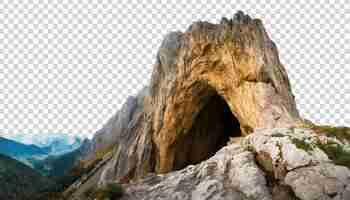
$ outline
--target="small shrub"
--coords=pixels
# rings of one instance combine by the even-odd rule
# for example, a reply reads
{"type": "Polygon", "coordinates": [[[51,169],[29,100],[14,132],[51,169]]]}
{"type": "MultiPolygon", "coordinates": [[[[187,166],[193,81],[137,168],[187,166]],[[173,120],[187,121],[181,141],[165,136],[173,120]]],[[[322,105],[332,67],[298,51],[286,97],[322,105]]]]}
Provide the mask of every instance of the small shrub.
{"type": "Polygon", "coordinates": [[[120,184],[114,183],[110,183],[105,186],[101,188],[97,189],[96,194],[96,199],[99,200],[104,200],[108,199],[112,200],[116,200],[122,197],[124,193],[124,190],[120,184]]]}

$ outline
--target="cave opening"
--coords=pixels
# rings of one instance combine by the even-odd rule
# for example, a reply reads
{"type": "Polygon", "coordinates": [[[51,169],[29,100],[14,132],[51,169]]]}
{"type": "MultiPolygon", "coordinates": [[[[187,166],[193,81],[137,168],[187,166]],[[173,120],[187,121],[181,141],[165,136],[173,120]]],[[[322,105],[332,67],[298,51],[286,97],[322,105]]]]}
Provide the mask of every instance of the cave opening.
{"type": "Polygon", "coordinates": [[[181,169],[191,164],[196,164],[207,159],[213,155],[219,150],[227,144],[231,137],[239,137],[243,135],[240,128],[240,124],[238,120],[231,111],[226,101],[218,94],[215,94],[210,97],[208,101],[196,116],[193,123],[192,128],[177,141],[176,146],[174,165],[175,170],[181,169]]]}

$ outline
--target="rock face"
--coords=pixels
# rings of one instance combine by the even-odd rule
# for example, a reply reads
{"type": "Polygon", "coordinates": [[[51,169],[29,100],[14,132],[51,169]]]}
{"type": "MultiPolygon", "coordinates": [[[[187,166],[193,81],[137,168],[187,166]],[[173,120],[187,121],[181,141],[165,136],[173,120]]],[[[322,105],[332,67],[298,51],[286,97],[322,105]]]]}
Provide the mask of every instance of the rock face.
{"type": "MultiPolygon", "coordinates": [[[[214,104],[219,97],[225,102],[227,107],[218,107],[218,111],[227,109],[239,123],[240,133],[235,129],[231,130],[233,135],[246,135],[258,128],[291,127],[299,123],[299,117],[285,69],[280,63],[276,46],[269,38],[261,22],[239,12],[231,20],[223,19],[220,24],[212,24],[205,22],[194,23],[185,33],[176,32],[168,34],[160,47],[151,82],[150,98],[152,135],[156,150],[156,172],[168,172],[182,164],[183,154],[176,151],[183,146],[189,146],[186,137],[190,137],[197,141],[196,134],[210,134],[210,139],[214,140],[224,134],[218,128],[210,131],[216,132],[216,134],[196,130],[197,124],[202,127],[201,119],[198,118],[206,106],[214,104]]],[[[213,117],[208,119],[214,124],[220,124],[220,121],[213,121],[217,118],[213,117]]],[[[209,145],[204,143],[200,147],[205,148],[209,145]]],[[[209,116],[215,115],[212,111],[209,116]]],[[[195,148],[187,150],[191,151],[195,148]]]]}
{"type": "Polygon", "coordinates": [[[138,182],[124,185],[127,189],[124,200],[152,199],[177,200],[236,199],[264,200],[271,199],[282,200],[295,199],[307,200],[332,199],[350,199],[350,170],[344,166],[336,165],[328,159],[327,152],[322,150],[322,144],[335,143],[344,147],[344,143],[329,137],[322,137],[307,129],[294,129],[281,128],[277,129],[265,129],[257,131],[243,139],[241,144],[232,144],[223,148],[209,159],[197,165],[191,165],[182,170],[173,172],[163,175],[152,175],[138,182]],[[310,145],[310,149],[304,149],[300,147],[299,140],[305,142],[305,146],[310,145]]]}
{"type": "Polygon", "coordinates": [[[334,152],[338,152],[339,157],[343,156],[350,157],[349,145],[347,142],[343,142],[333,137],[321,136],[309,129],[275,129],[271,130],[258,130],[255,134],[247,136],[243,143],[243,148],[248,149],[256,154],[257,161],[262,167],[276,183],[287,185],[291,187],[297,197],[301,199],[350,199],[350,168],[350,161],[340,163],[336,160],[332,160],[334,152]]]}
{"type": "MultiPolygon", "coordinates": [[[[98,131],[95,134],[93,138],[90,143],[89,149],[86,153],[85,159],[91,159],[95,156],[97,151],[102,151],[108,149],[112,147],[121,140],[121,136],[119,133],[125,132],[128,127],[129,123],[135,116],[139,111],[140,107],[143,103],[141,99],[143,97],[138,98],[134,96],[130,96],[126,101],[118,112],[108,120],[106,124],[98,131]]],[[[143,91],[147,91],[146,87],[143,91]]]]}
{"type": "MultiPolygon", "coordinates": [[[[148,172],[164,173],[177,169],[181,169],[188,165],[197,163],[210,157],[226,143],[229,137],[246,135],[258,128],[291,127],[301,123],[285,69],[279,61],[277,49],[266,33],[261,22],[239,12],[231,20],[223,19],[220,24],[212,24],[205,22],[194,23],[185,33],[175,32],[168,34],[160,46],[149,89],[145,88],[137,98],[139,102],[140,111],[136,114],[130,111],[123,112],[130,123],[124,123],[128,128],[117,131],[110,131],[116,139],[111,140],[118,148],[113,163],[104,174],[113,174],[117,180],[130,180],[145,176],[148,172]]],[[[105,130],[112,130],[108,125],[105,130]]]]}
{"type": "Polygon", "coordinates": [[[242,199],[249,198],[265,200],[272,199],[265,182],[264,172],[258,167],[254,161],[254,154],[243,150],[237,143],[223,148],[216,153],[213,157],[197,165],[190,165],[182,170],[173,172],[163,175],[152,175],[134,184],[125,185],[124,187],[127,188],[125,199],[169,199],[187,200],[191,199],[195,200],[218,199],[242,199]]]}
{"type": "MultiPolygon", "coordinates": [[[[134,97],[129,98],[123,107],[94,138],[91,156],[100,149],[110,146],[114,148],[112,157],[103,168],[98,182],[100,186],[112,181],[126,184],[127,192],[126,199],[304,199],[347,199],[349,194],[349,168],[337,165],[340,161],[334,161],[334,153],[321,146],[332,140],[326,135],[317,135],[314,131],[306,129],[293,129],[306,123],[299,116],[286,72],[279,60],[276,46],[269,38],[260,21],[238,12],[231,20],[223,18],[220,24],[213,24],[205,22],[196,22],[184,33],[174,32],[167,35],[159,49],[150,85],[134,97]],[[150,174],[159,174],[142,179],[150,174]],[[242,141],[242,145],[238,145],[236,141],[242,141]],[[226,143],[233,143],[225,148],[226,143]]],[[[337,145],[345,145],[336,139],[337,145]]]]}

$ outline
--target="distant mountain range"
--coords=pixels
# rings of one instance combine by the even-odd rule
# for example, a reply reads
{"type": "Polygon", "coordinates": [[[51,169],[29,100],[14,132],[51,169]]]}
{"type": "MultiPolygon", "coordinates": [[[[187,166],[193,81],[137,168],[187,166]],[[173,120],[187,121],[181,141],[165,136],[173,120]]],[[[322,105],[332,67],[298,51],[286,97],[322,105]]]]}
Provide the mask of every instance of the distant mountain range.
{"type": "Polygon", "coordinates": [[[79,147],[80,146],[83,139],[80,137],[72,135],[60,133],[51,133],[49,134],[11,134],[3,135],[3,137],[17,142],[20,143],[28,145],[34,145],[43,149],[49,154],[52,155],[59,155],[70,152],[79,147]]]}
{"type": "Polygon", "coordinates": [[[11,140],[1,137],[0,138],[0,154],[2,154],[18,159],[26,158],[36,156],[44,156],[50,153],[50,148],[41,148],[33,144],[29,145],[24,144],[11,140]]]}
{"type": "Polygon", "coordinates": [[[81,154],[80,150],[79,148],[71,152],[65,154],[53,156],[49,156],[44,159],[40,160],[38,159],[34,159],[30,160],[30,162],[33,168],[38,171],[42,174],[48,177],[56,178],[59,177],[64,176],[66,172],[67,172],[75,165],[81,154]]]}
{"type": "Polygon", "coordinates": [[[0,155],[0,195],[1,199],[12,200],[23,200],[36,199],[32,196],[48,188],[54,188],[56,184],[48,178],[43,176],[31,168],[16,160],[4,155],[0,155]]]}
{"type": "Polygon", "coordinates": [[[64,134],[22,135],[8,135],[0,134],[0,163],[0,200],[4,199],[9,200],[37,200],[60,199],[60,192],[70,185],[81,176],[81,170],[78,165],[83,157],[89,152],[91,144],[90,140],[64,134]]]}
{"type": "Polygon", "coordinates": [[[55,134],[33,135],[24,135],[16,134],[18,135],[13,135],[7,138],[0,137],[0,154],[6,155],[19,161],[35,169],[40,172],[44,175],[51,176],[61,176],[68,170],[72,167],[77,157],[79,151],[77,151],[82,143],[83,142],[81,138],[74,136],[70,136],[66,134],[55,134]]]}

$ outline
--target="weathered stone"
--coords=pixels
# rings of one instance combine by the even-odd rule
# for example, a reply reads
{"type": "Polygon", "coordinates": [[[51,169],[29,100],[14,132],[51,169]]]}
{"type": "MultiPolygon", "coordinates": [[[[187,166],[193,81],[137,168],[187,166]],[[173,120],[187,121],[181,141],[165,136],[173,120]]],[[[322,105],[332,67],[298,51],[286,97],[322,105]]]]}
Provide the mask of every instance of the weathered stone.
{"type": "Polygon", "coordinates": [[[211,200],[215,199],[220,200],[229,200],[233,199],[237,200],[244,199],[259,199],[264,200],[271,199],[271,195],[269,194],[263,172],[257,166],[254,161],[254,156],[251,152],[243,151],[237,143],[223,148],[219,151],[211,158],[195,166],[191,165],[182,170],[163,175],[152,175],[139,182],[123,185],[126,189],[126,195],[122,198],[126,200],[132,199],[135,200],[142,199],[187,200],[211,200]]]}
{"type": "Polygon", "coordinates": [[[295,126],[301,122],[297,111],[287,75],[284,68],[279,62],[277,49],[266,33],[260,21],[251,19],[245,15],[237,14],[234,19],[218,24],[203,22],[194,23],[185,33],[175,32],[168,34],[160,46],[150,85],[149,95],[144,98],[142,114],[133,120],[135,126],[124,131],[117,144],[129,144],[127,148],[121,148],[114,160],[115,166],[111,166],[114,170],[117,179],[128,179],[143,176],[150,172],[163,173],[205,160],[227,143],[229,137],[246,135],[258,128],[289,127],[295,126]]]}
{"type": "Polygon", "coordinates": [[[292,187],[294,192],[297,197],[303,200],[334,199],[348,199],[344,197],[349,197],[349,192],[346,188],[350,187],[350,171],[347,167],[339,166],[329,163],[323,163],[318,165],[306,167],[294,170],[290,172],[286,175],[285,182],[292,187]]]}
{"type": "Polygon", "coordinates": [[[129,123],[132,119],[134,113],[137,107],[137,97],[130,96],[123,105],[121,109],[111,118],[108,121],[103,127],[103,128],[96,132],[90,144],[91,144],[90,150],[87,156],[83,159],[88,160],[93,159],[97,152],[98,151],[102,151],[112,147],[117,143],[120,138],[121,133],[125,131],[129,123]]]}
{"type": "Polygon", "coordinates": [[[112,181],[123,183],[127,193],[124,199],[303,199],[311,199],[316,197],[322,199],[345,199],[350,195],[349,174],[347,159],[338,160],[332,151],[340,149],[345,159],[349,152],[348,145],[326,134],[321,135],[310,129],[300,128],[305,122],[299,116],[286,72],[279,60],[276,46],[269,38],[260,21],[238,12],[231,20],[223,19],[219,25],[206,22],[197,22],[191,25],[186,32],[172,32],[166,36],[159,49],[151,80],[150,87],[143,90],[135,97],[131,97],[119,113],[109,121],[92,142],[95,146],[93,152],[106,146],[114,146],[113,157],[104,167],[99,180],[99,186],[112,181]]]}
{"type": "Polygon", "coordinates": [[[323,162],[330,162],[327,156],[322,150],[318,148],[317,144],[319,140],[319,136],[311,130],[307,129],[296,129],[280,128],[278,129],[268,129],[270,130],[262,129],[258,130],[252,135],[247,136],[244,142],[245,148],[251,149],[259,154],[262,153],[268,154],[271,157],[273,166],[284,165],[287,170],[291,170],[300,167],[318,163],[323,162]],[[302,149],[294,142],[299,141],[305,144],[305,146],[310,146],[310,149],[302,149]]]}
{"type": "MultiPolygon", "coordinates": [[[[137,96],[132,98],[132,99],[136,106],[132,106],[133,109],[125,109],[132,112],[127,112],[129,117],[126,118],[121,116],[119,121],[115,124],[115,127],[112,132],[116,138],[114,142],[115,152],[113,158],[107,165],[101,175],[99,184],[102,185],[116,179],[128,182],[130,179],[139,175],[142,176],[144,171],[151,171],[153,165],[152,162],[151,155],[152,146],[151,135],[138,134],[145,131],[142,123],[146,121],[145,119],[143,103],[144,99],[148,94],[148,88],[144,88],[137,96]],[[137,165],[140,168],[136,168],[137,165]]],[[[127,108],[131,108],[128,105],[127,108]]]]}
{"type": "MultiPolygon", "coordinates": [[[[300,122],[286,72],[284,68],[279,62],[277,49],[266,33],[260,21],[251,19],[247,16],[239,13],[231,20],[223,20],[223,24],[213,24],[206,22],[196,22],[184,33],[176,32],[168,34],[160,47],[153,73],[150,88],[150,101],[152,105],[151,119],[153,140],[156,148],[156,172],[167,172],[178,167],[177,157],[184,157],[177,149],[193,151],[190,144],[185,149],[180,145],[188,140],[183,135],[192,135],[197,122],[198,117],[205,106],[212,103],[212,98],[219,96],[226,102],[231,112],[238,121],[241,132],[237,134],[246,135],[258,128],[289,127],[294,126],[300,122]]],[[[209,147],[204,143],[200,148],[205,149],[209,147]]],[[[211,133],[212,140],[215,138],[211,133]]]]}
{"type": "Polygon", "coordinates": [[[293,191],[296,197],[303,200],[324,199],[346,199],[345,196],[349,195],[346,188],[350,185],[350,171],[347,167],[337,165],[328,158],[327,152],[323,151],[321,141],[326,144],[333,143],[343,146],[346,146],[337,139],[316,134],[313,130],[309,129],[293,128],[294,129],[280,128],[278,129],[264,129],[258,130],[253,134],[246,137],[242,144],[243,148],[248,149],[258,155],[263,153],[264,157],[255,157],[262,160],[257,163],[265,163],[267,157],[271,158],[272,168],[265,164],[260,166],[266,171],[273,173],[275,181],[290,187],[293,191]],[[281,166],[283,169],[281,174],[281,166]]]}
{"type": "MultiPolygon", "coordinates": [[[[283,157],[289,149],[283,147],[283,145],[296,146],[293,142],[293,138],[304,138],[311,143],[316,141],[319,136],[310,130],[306,129],[283,129],[262,129],[246,137],[241,145],[236,144],[232,144],[221,149],[212,157],[195,166],[191,165],[182,170],[168,173],[164,175],[153,175],[143,180],[138,181],[134,183],[122,185],[126,188],[127,193],[124,199],[183,199],[193,200],[196,199],[249,199],[253,200],[268,199],[278,200],[283,199],[299,199],[304,200],[329,199],[346,200],[350,194],[350,170],[343,166],[336,165],[329,160],[318,155],[323,151],[317,148],[316,143],[312,153],[304,149],[296,150],[292,148],[293,156],[283,157]],[[287,162],[298,162],[293,165],[284,171],[283,175],[276,177],[269,177],[270,171],[266,171],[265,167],[256,165],[257,161],[254,159],[259,157],[254,155],[264,151],[262,158],[270,157],[272,163],[278,161],[288,166],[287,162]],[[299,156],[311,161],[306,164],[298,159],[293,159],[299,156]],[[280,144],[273,148],[270,146],[280,144]],[[305,157],[305,152],[310,157],[305,157]]],[[[275,174],[278,169],[272,166],[272,174],[275,174]]],[[[333,140],[331,137],[326,139],[333,140]]]]}

